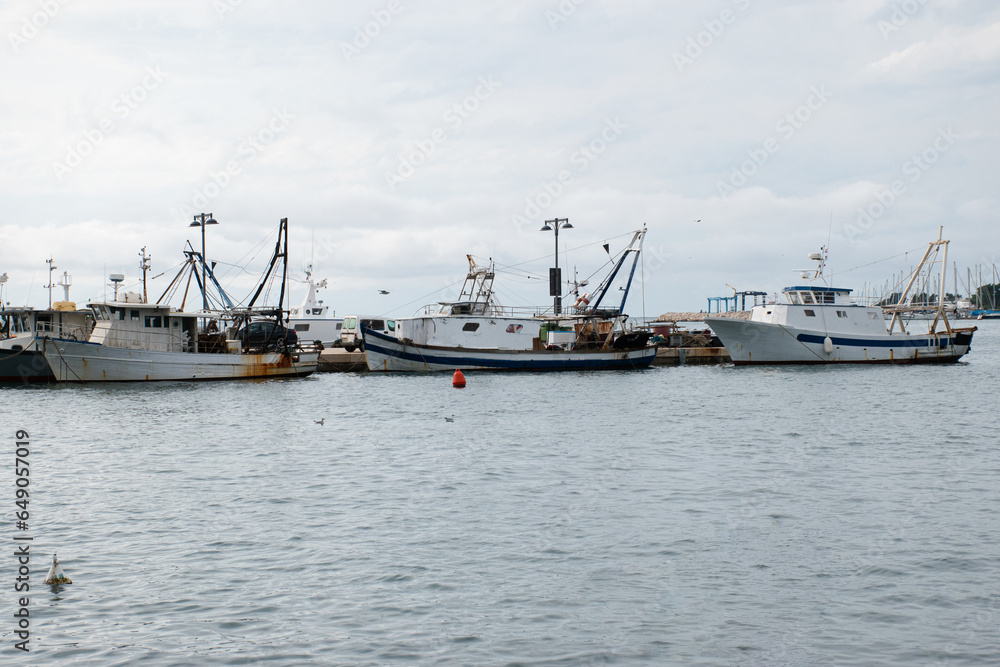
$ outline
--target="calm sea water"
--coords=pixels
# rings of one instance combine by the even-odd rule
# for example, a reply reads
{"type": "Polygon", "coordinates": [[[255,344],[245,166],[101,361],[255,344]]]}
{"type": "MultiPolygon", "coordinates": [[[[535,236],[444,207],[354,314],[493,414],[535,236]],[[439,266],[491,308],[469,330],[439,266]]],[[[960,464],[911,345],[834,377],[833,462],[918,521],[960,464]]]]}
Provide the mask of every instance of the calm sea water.
{"type": "Polygon", "coordinates": [[[397,376],[330,374],[299,380],[232,383],[8,388],[1,390],[6,516],[3,539],[13,545],[13,431],[25,428],[31,435],[32,634],[28,656],[13,649],[16,565],[10,555],[1,560],[3,664],[158,665],[324,664],[337,665],[1000,665],[1000,457],[997,422],[1000,323],[985,322],[965,362],[944,367],[656,368],[642,372],[558,374],[467,374],[468,388],[452,389],[449,375],[397,376]],[[54,550],[74,583],[55,591],[40,583],[54,550]]]}

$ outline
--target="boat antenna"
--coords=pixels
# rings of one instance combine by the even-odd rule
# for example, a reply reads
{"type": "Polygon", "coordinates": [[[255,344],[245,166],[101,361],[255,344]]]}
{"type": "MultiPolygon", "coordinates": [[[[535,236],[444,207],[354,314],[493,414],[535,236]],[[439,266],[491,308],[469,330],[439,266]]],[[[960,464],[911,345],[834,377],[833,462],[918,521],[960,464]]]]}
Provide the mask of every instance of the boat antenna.
{"type": "Polygon", "coordinates": [[[50,256],[50,259],[44,261],[49,265],[48,271],[49,273],[49,284],[45,286],[49,292],[49,303],[48,307],[51,311],[52,305],[52,290],[55,285],[53,281],[52,276],[53,271],[57,268],[54,264],[54,258],[50,256]]]}
{"type": "Polygon", "coordinates": [[[151,262],[151,256],[146,256],[146,246],[144,246],[139,254],[141,258],[140,268],[142,272],[143,296],[143,303],[148,303],[147,286],[147,273],[151,267],[150,260],[151,262]]]}

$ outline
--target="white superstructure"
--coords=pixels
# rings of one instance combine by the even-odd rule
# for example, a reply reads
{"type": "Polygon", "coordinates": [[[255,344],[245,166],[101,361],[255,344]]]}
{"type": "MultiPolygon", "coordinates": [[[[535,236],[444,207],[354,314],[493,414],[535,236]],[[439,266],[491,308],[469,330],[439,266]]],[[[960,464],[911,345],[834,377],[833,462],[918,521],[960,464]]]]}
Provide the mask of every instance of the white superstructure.
{"type": "Polygon", "coordinates": [[[331,347],[336,341],[340,340],[343,318],[336,318],[334,312],[317,297],[317,290],[327,288],[327,279],[322,280],[318,283],[314,282],[312,276],[312,265],[305,270],[306,276],[307,292],[302,304],[289,310],[288,326],[294,330],[301,341],[320,341],[324,347],[331,347]]]}

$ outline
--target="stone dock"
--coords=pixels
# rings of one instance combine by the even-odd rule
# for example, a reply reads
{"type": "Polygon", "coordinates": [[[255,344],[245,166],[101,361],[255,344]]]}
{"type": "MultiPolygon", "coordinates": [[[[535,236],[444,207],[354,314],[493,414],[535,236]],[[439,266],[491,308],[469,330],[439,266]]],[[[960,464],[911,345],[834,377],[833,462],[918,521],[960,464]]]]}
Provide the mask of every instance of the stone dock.
{"type": "Polygon", "coordinates": [[[747,320],[750,316],[750,311],[731,311],[729,312],[716,313],[694,312],[673,312],[661,314],[656,318],[655,322],[702,322],[707,317],[715,317],[747,320]]]}

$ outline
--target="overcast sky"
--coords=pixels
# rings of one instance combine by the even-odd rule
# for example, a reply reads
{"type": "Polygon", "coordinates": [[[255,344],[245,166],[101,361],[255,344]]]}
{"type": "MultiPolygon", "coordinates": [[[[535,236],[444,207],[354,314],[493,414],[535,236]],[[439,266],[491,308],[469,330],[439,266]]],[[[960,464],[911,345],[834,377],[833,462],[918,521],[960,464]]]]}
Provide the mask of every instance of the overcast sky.
{"type": "MultiPolygon", "coordinates": [[[[454,295],[448,286],[465,275],[467,253],[518,268],[500,293],[509,306],[551,303],[542,275],[553,259],[553,233],[538,231],[545,218],[568,218],[574,228],[560,233],[561,263],[589,276],[604,263],[603,241],[620,250],[630,231],[647,224],[644,280],[630,299],[629,314],[706,309],[706,298],[732,293],[729,287],[772,292],[799,281],[793,270],[811,266],[805,256],[828,242],[836,285],[858,288],[909,267],[942,225],[963,280],[966,266],[998,263],[997,178],[1000,159],[1000,8],[994,0],[717,0],[706,2],[647,0],[551,0],[462,3],[425,0],[272,3],[261,0],[6,0],[0,7],[0,271],[9,275],[4,298],[15,305],[46,305],[47,258],[73,275],[73,299],[101,298],[108,272],[123,272],[134,289],[142,246],[151,254],[154,276],[178,265],[187,239],[200,248],[200,235],[187,226],[195,213],[212,212],[220,225],[208,228],[208,256],[223,263],[224,281],[240,299],[250,291],[250,275],[227,267],[238,263],[259,271],[273,249],[260,244],[284,216],[290,219],[292,274],[299,278],[312,257],[316,276],[331,283],[322,298],[338,312],[411,314],[418,305],[454,295]]],[[[302,284],[292,283],[293,300],[302,299],[302,284]]],[[[151,283],[157,296],[170,274],[151,283]]]]}

